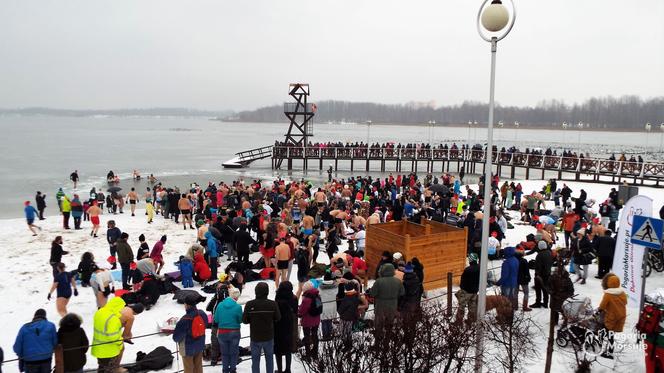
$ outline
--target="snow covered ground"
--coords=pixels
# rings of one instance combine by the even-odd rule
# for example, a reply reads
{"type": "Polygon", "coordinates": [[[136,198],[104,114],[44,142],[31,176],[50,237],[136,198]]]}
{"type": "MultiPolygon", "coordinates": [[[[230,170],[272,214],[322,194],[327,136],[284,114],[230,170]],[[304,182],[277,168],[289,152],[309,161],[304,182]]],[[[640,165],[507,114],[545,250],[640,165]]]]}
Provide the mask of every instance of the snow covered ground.
{"type": "MultiPolygon", "coordinates": [[[[105,265],[105,259],[109,254],[105,238],[105,229],[101,230],[99,238],[89,237],[89,221],[83,224],[84,229],[64,231],[61,227],[61,219],[56,216],[51,216],[39,223],[44,230],[34,238],[26,227],[24,219],[12,219],[0,220],[0,247],[3,253],[2,268],[2,280],[0,284],[0,317],[5,325],[4,332],[0,334],[0,343],[5,353],[5,361],[14,358],[12,347],[16,334],[23,323],[30,321],[37,308],[46,308],[49,320],[58,323],[59,317],[55,308],[55,300],[47,301],[46,297],[51,284],[51,269],[48,263],[51,239],[62,234],[64,241],[63,247],[71,253],[63,257],[63,261],[71,271],[77,266],[82,252],[92,251],[100,264],[105,265]]],[[[169,237],[164,252],[166,271],[175,270],[175,262],[197,238],[194,230],[183,230],[182,226],[157,216],[153,224],[147,225],[143,210],[138,210],[134,218],[128,213],[112,216],[102,215],[102,226],[112,217],[120,229],[129,234],[131,247],[136,251],[138,247],[138,236],[143,232],[150,247],[165,233],[169,237]]],[[[167,296],[162,296],[156,306],[137,317],[133,331],[134,337],[157,332],[157,323],[173,316],[181,316],[185,309],[167,296]]],[[[627,350],[618,353],[615,362],[600,358],[594,366],[593,372],[626,371],[638,372],[644,371],[643,354],[640,350],[627,350]]],[[[93,314],[96,310],[92,290],[84,287],[77,298],[73,296],[67,310],[83,316],[85,330],[91,340],[93,314]]],[[[156,335],[134,340],[135,345],[125,345],[124,362],[134,361],[137,351],[148,352],[161,345],[175,351],[175,345],[170,336],[156,335]]],[[[597,270],[597,265],[591,265],[588,284],[574,286],[577,293],[591,298],[595,308],[603,297],[600,281],[593,278],[597,270]]],[[[609,193],[611,185],[568,182],[576,197],[582,187],[590,197],[602,202],[609,193]]],[[[571,371],[573,355],[571,349],[561,350],[556,347],[553,364],[553,372],[564,372],[571,371]]],[[[523,225],[517,225],[507,233],[507,241],[512,244],[522,241],[528,233],[534,232],[534,228],[523,225]]],[[[529,364],[528,371],[535,372],[543,371],[546,340],[546,334],[538,338],[541,358],[529,364]]],[[[654,201],[654,211],[658,211],[664,202],[664,191],[651,188],[640,188],[640,193],[651,197],[654,201]]],[[[625,333],[628,337],[638,318],[635,304],[629,304],[625,333]]],[[[664,274],[653,272],[647,283],[647,291],[664,286],[664,274]]],[[[547,330],[548,309],[532,310],[533,317],[542,326],[542,330],[547,330]]],[[[521,181],[526,193],[532,190],[540,190],[543,181],[521,181]]],[[[249,283],[240,299],[241,304],[253,298],[253,283],[249,283]]],[[[250,372],[251,361],[244,361],[238,367],[238,372],[250,372]]],[[[19,371],[14,361],[3,366],[5,372],[19,371]]],[[[96,359],[89,355],[87,368],[96,368],[96,359]]],[[[302,368],[295,360],[293,372],[304,372],[302,368]]],[[[248,326],[243,326],[242,335],[249,336],[248,326]]],[[[206,368],[206,372],[219,371],[220,367],[206,368]]],[[[241,341],[241,345],[248,346],[250,340],[246,338],[241,341]]],[[[178,366],[175,360],[171,371],[176,371],[178,366]]],[[[251,254],[253,262],[258,259],[258,254],[251,254]]],[[[318,259],[322,262],[326,260],[323,253],[318,259]]],[[[501,262],[494,262],[489,267],[499,266],[501,262]]],[[[271,285],[271,299],[275,296],[271,285]]],[[[296,282],[294,270],[292,281],[296,282]]],[[[228,262],[223,259],[222,267],[228,262]]],[[[531,290],[531,300],[535,293],[531,290]]]]}

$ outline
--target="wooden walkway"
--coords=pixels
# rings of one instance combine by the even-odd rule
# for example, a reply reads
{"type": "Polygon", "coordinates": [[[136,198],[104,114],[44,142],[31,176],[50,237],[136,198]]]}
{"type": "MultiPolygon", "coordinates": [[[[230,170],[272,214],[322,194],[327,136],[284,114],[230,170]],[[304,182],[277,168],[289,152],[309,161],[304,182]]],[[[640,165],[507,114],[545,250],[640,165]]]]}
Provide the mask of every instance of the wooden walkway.
{"type": "MultiPolygon", "coordinates": [[[[310,164],[323,171],[324,163],[331,163],[335,171],[339,171],[339,161],[350,161],[350,172],[362,169],[366,172],[372,171],[371,167],[379,164],[379,172],[419,172],[421,166],[426,166],[426,172],[459,172],[463,166],[466,174],[484,173],[485,151],[469,149],[447,149],[375,148],[371,149],[344,147],[301,147],[273,146],[272,151],[272,168],[277,170],[284,160],[288,170],[292,170],[295,161],[302,161],[302,170],[308,170],[310,164]]],[[[529,179],[533,173],[540,174],[538,178],[545,179],[545,172],[554,173],[559,180],[569,180],[614,183],[624,182],[643,185],[664,186],[664,162],[645,162],[615,161],[598,158],[577,158],[534,154],[499,152],[493,151],[492,160],[495,167],[493,172],[502,176],[505,171],[511,179],[515,179],[516,171],[522,168],[525,172],[525,179],[529,179]]]]}

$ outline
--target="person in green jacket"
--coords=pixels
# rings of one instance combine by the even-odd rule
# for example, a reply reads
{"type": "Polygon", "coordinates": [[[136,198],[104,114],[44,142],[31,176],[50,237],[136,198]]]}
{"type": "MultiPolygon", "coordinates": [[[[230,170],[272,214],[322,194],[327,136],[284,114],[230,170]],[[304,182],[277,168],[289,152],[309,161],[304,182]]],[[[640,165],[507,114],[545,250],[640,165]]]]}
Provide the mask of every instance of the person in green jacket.
{"type": "Polygon", "coordinates": [[[63,228],[66,229],[70,229],[69,224],[69,220],[71,213],[71,204],[69,198],[65,195],[63,195],[61,201],[60,199],[60,204],[61,210],[63,217],[63,228]]]}
{"type": "Polygon", "coordinates": [[[242,321],[243,314],[242,307],[236,302],[240,295],[239,289],[231,287],[229,290],[229,296],[222,301],[216,308],[214,316],[214,324],[217,329],[217,336],[212,335],[212,338],[217,338],[219,342],[221,352],[222,368],[223,373],[235,372],[237,363],[238,363],[239,349],[239,342],[241,337],[240,328],[242,321]]]}
{"type": "Polygon", "coordinates": [[[62,198],[66,195],[65,194],[62,188],[59,188],[55,195],[60,211],[62,210],[61,203],[62,198]]]}
{"type": "Polygon", "coordinates": [[[405,290],[401,281],[395,277],[395,268],[393,264],[387,263],[382,266],[379,271],[380,277],[374,283],[373,287],[367,290],[367,293],[374,298],[375,316],[375,329],[377,333],[381,333],[381,326],[386,322],[390,322],[397,314],[398,299],[405,294],[405,290]]]}

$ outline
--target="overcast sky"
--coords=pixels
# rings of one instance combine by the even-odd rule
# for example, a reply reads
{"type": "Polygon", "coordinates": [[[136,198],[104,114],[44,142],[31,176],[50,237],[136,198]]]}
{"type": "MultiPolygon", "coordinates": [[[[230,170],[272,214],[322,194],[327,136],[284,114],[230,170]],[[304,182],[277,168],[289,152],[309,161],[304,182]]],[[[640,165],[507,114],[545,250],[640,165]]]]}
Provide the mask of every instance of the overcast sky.
{"type": "MultiPolygon", "coordinates": [[[[335,99],[389,103],[432,100],[438,105],[458,104],[466,100],[488,101],[489,45],[477,36],[475,17],[481,0],[197,0],[193,1],[147,0],[1,0],[0,5],[0,107],[43,106],[61,108],[188,107],[206,109],[249,109],[288,101],[287,86],[290,82],[310,82],[312,100],[335,99]]],[[[664,95],[664,0],[516,0],[518,16],[513,32],[499,44],[496,98],[503,105],[533,105],[543,99],[561,99],[571,104],[593,96],[635,94],[647,97],[664,95]]]]}

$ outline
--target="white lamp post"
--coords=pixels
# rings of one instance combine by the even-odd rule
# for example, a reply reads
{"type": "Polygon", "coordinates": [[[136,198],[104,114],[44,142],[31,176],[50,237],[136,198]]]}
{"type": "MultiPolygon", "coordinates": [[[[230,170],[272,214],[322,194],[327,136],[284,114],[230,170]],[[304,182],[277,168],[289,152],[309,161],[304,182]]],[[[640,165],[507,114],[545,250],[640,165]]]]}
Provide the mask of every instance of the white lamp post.
{"type": "Polygon", "coordinates": [[[473,122],[472,121],[468,121],[468,130],[467,143],[470,143],[471,133],[471,127],[473,122]]]}
{"type": "Polygon", "coordinates": [[[649,136],[652,129],[652,125],[649,122],[645,124],[645,131],[647,132],[646,139],[646,153],[649,146],[649,136]]]}
{"type": "Polygon", "coordinates": [[[664,135],[664,123],[661,123],[659,127],[660,129],[660,143],[659,150],[660,154],[662,152],[662,148],[664,135]]]}
{"type": "Polygon", "coordinates": [[[565,146],[566,142],[566,131],[568,127],[568,123],[567,122],[563,122],[562,124],[563,134],[563,143],[565,146]]]}
{"type": "Polygon", "coordinates": [[[475,121],[473,123],[473,144],[471,145],[475,145],[476,142],[477,144],[477,131],[478,123],[479,122],[475,121]]]}
{"type": "Polygon", "coordinates": [[[578,143],[577,147],[579,151],[581,151],[580,144],[581,131],[584,127],[584,123],[580,122],[578,122],[577,126],[578,130],[577,135],[578,133],[577,143],[578,143]]]}
{"type": "MultiPolygon", "coordinates": [[[[491,64],[489,102],[489,113],[487,129],[487,151],[485,159],[484,192],[484,204],[483,208],[484,216],[482,220],[482,244],[480,264],[480,280],[478,298],[477,320],[481,323],[484,319],[486,308],[486,298],[487,278],[489,223],[491,208],[491,198],[493,131],[494,109],[495,74],[497,43],[508,35],[513,26],[516,16],[516,11],[513,1],[509,1],[511,5],[511,16],[507,8],[503,5],[501,0],[492,0],[489,5],[489,0],[485,0],[479,10],[477,18],[477,28],[481,38],[491,44],[491,64]]],[[[483,328],[481,324],[478,330],[476,350],[477,349],[475,368],[475,372],[481,372],[482,368],[483,342],[483,328]]],[[[515,122],[515,128],[519,123],[515,122]]]]}
{"type": "Polygon", "coordinates": [[[514,124],[514,137],[515,145],[513,146],[516,146],[517,137],[518,129],[520,125],[521,124],[517,121],[515,121],[514,124]]]}
{"type": "MultiPolygon", "coordinates": [[[[502,120],[498,122],[498,127],[500,128],[504,128],[504,123],[502,120]]],[[[498,141],[500,141],[500,136],[498,136],[498,141]]],[[[505,140],[504,138],[503,141],[505,140]]]]}

